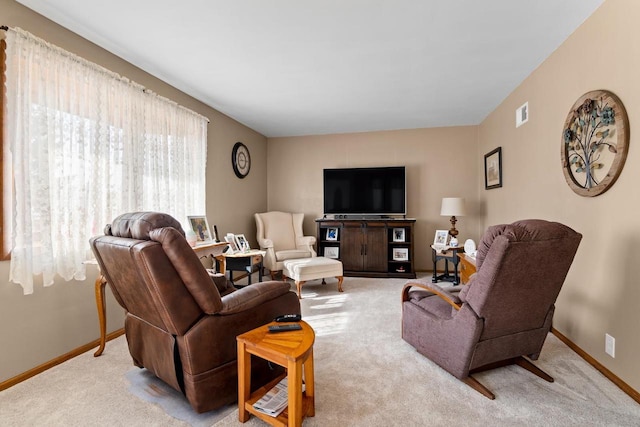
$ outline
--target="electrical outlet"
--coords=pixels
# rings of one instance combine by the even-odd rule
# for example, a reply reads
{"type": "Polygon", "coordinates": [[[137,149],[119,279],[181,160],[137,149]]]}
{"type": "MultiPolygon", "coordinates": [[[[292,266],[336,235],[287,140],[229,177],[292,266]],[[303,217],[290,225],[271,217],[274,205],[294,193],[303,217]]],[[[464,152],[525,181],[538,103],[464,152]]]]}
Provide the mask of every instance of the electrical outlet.
{"type": "Polygon", "coordinates": [[[609,334],[605,334],[605,352],[612,357],[615,358],[615,338],[609,334]]]}

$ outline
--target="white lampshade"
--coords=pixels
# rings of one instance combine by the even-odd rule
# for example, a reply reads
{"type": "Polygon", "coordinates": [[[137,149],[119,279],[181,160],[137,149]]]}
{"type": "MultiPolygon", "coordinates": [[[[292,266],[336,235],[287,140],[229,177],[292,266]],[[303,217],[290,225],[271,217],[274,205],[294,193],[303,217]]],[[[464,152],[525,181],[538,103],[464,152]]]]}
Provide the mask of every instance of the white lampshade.
{"type": "Polygon", "coordinates": [[[441,208],[441,216],[465,216],[465,198],[443,198],[441,208]]]}

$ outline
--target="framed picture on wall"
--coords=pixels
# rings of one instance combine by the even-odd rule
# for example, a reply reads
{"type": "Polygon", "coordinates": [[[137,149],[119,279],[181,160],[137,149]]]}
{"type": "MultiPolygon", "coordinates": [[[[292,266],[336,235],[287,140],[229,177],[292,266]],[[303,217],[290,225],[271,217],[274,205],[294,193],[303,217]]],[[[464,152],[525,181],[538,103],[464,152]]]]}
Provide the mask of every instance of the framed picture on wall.
{"type": "Polygon", "coordinates": [[[492,189],[502,187],[502,174],[501,151],[501,146],[484,155],[484,159],[485,181],[485,189],[492,189]]]}

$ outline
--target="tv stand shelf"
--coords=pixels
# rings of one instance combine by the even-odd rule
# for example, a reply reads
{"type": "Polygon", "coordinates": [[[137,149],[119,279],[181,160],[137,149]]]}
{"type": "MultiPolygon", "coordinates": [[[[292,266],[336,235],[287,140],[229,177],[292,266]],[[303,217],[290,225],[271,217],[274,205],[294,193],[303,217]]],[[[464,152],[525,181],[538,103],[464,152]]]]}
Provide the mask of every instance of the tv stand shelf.
{"type": "Polygon", "coordinates": [[[370,219],[340,218],[331,219],[322,218],[316,219],[317,229],[318,255],[341,260],[343,264],[344,276],[377,277],[415,278],[414,259],[414,229],[415,219],[401,218],[386,218],[370,219]]]}

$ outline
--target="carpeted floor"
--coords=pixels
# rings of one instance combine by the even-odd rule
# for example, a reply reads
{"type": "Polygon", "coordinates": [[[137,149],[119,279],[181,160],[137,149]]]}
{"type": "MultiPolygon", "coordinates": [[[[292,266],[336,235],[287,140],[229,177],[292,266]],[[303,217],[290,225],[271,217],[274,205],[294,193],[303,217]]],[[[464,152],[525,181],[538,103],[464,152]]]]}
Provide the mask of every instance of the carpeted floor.
{"type": "MultiPolygon", "coordinates": [[[[456,379],[419,354],[400,338],[400,291],[406,280],[384,279],[344,278],[344,293],[337,293],[335,279],[324,285],[315,280],[304,285],[302,302],[303,317],[316,331],[315,345],[316,417],[305,419],[305,426],[486,426],[640,426],[640,406],[553,336],[549,336],[537,365],[552,375],[556,381],[548,383],[518,367],[507,367],[479,374],[478,378],[496,394],[496,400],[490,401],[456,379]]],[[[232,405],[207,414],[194,414],[182,397],[144,371],[133,367],[128,353],[124,336],[108,343],[103,356],[94,359],[91,351],[0,393],[0,426],[84,426],[88,425],[157,426],[261,426],[267,425],[253,416],[245,425],[237,422],[237,409],[232,405]]]]}

